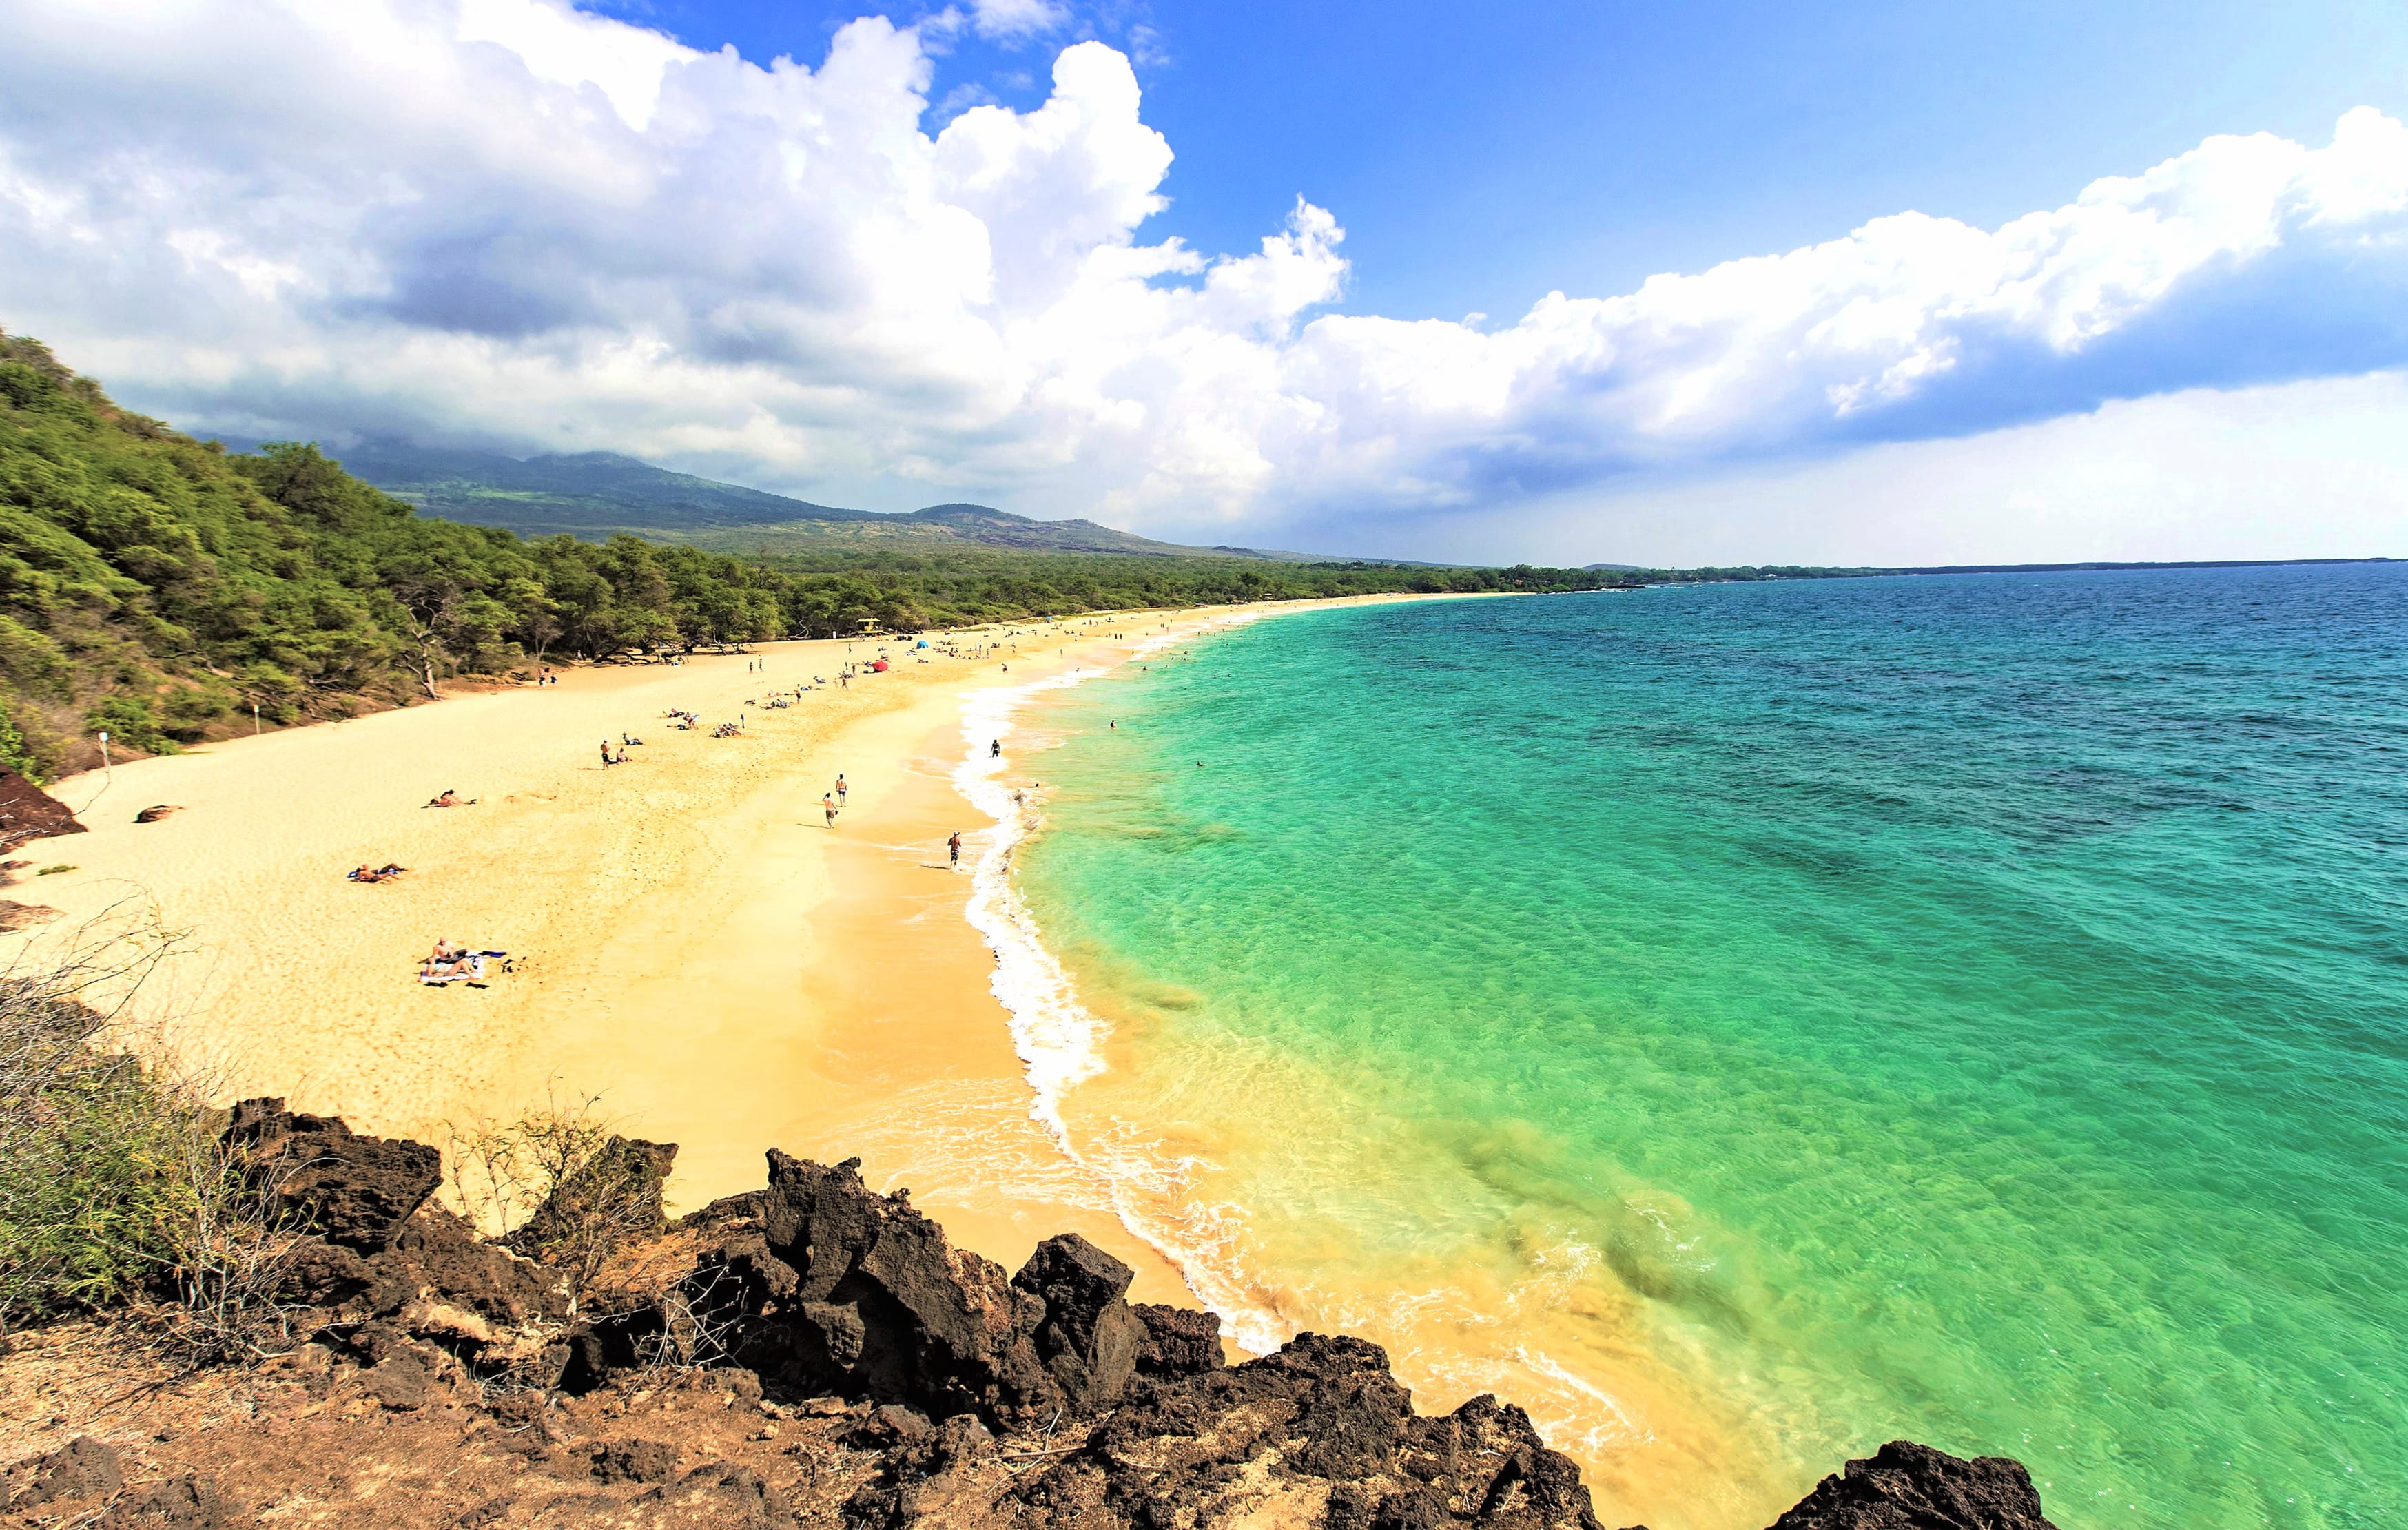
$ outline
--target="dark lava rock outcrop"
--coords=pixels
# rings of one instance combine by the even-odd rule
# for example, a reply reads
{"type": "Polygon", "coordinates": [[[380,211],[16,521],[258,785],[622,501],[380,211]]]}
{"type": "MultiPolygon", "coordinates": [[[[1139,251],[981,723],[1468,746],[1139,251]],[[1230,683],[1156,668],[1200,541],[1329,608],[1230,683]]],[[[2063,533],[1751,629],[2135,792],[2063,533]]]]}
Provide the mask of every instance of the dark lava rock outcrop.
{"type": "Polygon", "coordinates": [[[404,1223],[432,1195],[441,1180],[440,1153],[425,1144],[354,1135],[341,1119],[289,1112],[280,1098],[264,1097],[236,1104],[226,1136],[246,1150],[252,1180],[263,1192],[282,1201],[301,1222],[331,1243],[367,1254],[390,1247],[404,1223]]]}
{"type": "MultiPolygon", "coordinates": [[[[265,1098],[238,1106],[228,1130],[259,1187],[315,1230],[283,1277],[308,1344],[264,1366],[298,1412],[366,1451],[439,1436],[467,1454],[440,1467],[396,1454],[360,1475],[419,1472],[446,1507],[383,1499],[360,1525],[758,1530],[1602,1530],[1574,1462],[1546,1446],[1523,1410],[1484,1394],[1440,1417],[1420,1416],[1380,1347],[1358,1338],[1305,1333],[1275,1352],[1229,1366],[1212,1314],[1126,1302],[1131,1269],[1075,1235],[1046,1239],[1016,1274],[951,1243],[905,1196],[868,1190],[853,1160],[831,1168],[771,1151],[767,1188],[716,1203],[650,1241],[630,1263],[643,1277],[599,1287],[575,1317],[558,1267],[490,1241],[430,1200],[440,1165],[424,1145],[371,1137],[265,1098]]],[[[152,1461],[139,1480],[102,1443],[81,1439],[9,1469],[10,1514],[70,1503],[99,1525],[207,1527],[254,1522],[220,1500],[225,1483],[255,1505],[301,1490],[289,1437],[268,1433],[256,1452],[152,1461]]],[[[1771,1530],[2052,1530],[2023,1466],[1896,1442],[1825,1480],[1771,1530]]],[[[656,1197],[675,1148],[612,1139],[614,1196],[656,1197]]],[[[573,1182],[541,1215],[574,1221],[582,1203],[573,1182]]],[[[519,1240],[543,1254],[552,1236],[519,1240]]]]}
{"type": "Polygon", "coordinates": [[[1884,1444],[1872,1458],[1848,1461],[1842,1473],[1826,1477],[1809,1496],[1783,1514],[1770,1530],[2053,1530],[2026,1466],[2007,1457],[1984,1457],[1968,1461],[1912,1441],[1884,1444]]]}
{"type": "Polygon", "coordinates": [[[690,1300],[734,1331],[731,1351],[740,1363],[785,1387],[908,1405],[935,1419],[972,1411],[997,1428],[1091,1413],[1116,1402],[1149,1343],[1150,1330],[1123,1299],[1133,1272],[1074,1235],[1047,1240],[1016,1277],[975,1253],[952,1248],[942,1230],[901,1197],[874,1194],[860,1180],[857,1159],[829,1168],[771,1151],[767,1190],[707,1208],[701,1218],[726,1229],[686,1284],[690,1300]]]}
{"type": "Polygon", "coordinates": [[[33,839],[87,831],[65,807],[11,767],[0,764],[0,852],[33,839]]]}

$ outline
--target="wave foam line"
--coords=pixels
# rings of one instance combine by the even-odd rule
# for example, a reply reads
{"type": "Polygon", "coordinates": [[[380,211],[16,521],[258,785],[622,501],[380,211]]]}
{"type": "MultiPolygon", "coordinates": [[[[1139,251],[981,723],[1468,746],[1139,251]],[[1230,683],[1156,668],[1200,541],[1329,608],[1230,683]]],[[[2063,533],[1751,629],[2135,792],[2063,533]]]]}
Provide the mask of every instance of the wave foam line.
{"type": "MultiPolygon", "coordinates": [[[[1008,1013],[1010,1032],[1032,1094],[1030,1114],[1109,1196],[1109,1208],[1122,1223],[1175,1266],[1197,1297],[1223,1317],[1237,1343],[1262,1353],[1278,1348],[1293,1337],[1296,1325],[1253,1297],[1240,1279],[1223,1269],[1205,1246],[1229,1237],[1191,1239],[1145,1213],[1144,1196],[1168,1194],[1191,1179],[1199,1165],[1157,1162],[1132,1151],[1084,1152],[1069,1133],[1060,1107],[1068,1093],[1105,1071],[1103,1050],[1111,1027],[1080,1000],[1075,982],[1044,943],[1039,926],[1010,876],[1012,855],[1038,825],[1037,806],[1002,780],[1009,759],[996,756],[991,746],[1012,738],[1020,711],[1033,700],[1110,672],[1099,666],[1082,666],[1043,680],[969,693],[962,703],[965,755],[952,775],[956,789],[973,807],[995,822],[977,855],[967,915],[997,959],[989,987],[1008,1013]]],[[[1155,634],[1134,645],[1132,660],[1203,635],[1190,630],[1155,634]]],[[[1212,631],[1249,623],[1266,613],[1250,612],[1215,622],[1212,631]]],[[[1242,1213],[1233,1207],[1207,1208],[1207,1221],[1237,1221],[1242,1213]]]]}

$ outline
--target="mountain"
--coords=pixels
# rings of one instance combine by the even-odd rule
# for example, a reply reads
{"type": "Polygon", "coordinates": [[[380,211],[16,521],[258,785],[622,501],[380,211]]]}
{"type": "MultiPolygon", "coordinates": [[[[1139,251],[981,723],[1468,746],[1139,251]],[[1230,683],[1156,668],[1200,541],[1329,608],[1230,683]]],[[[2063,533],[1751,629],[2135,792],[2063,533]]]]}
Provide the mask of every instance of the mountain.
{"type": "Polygon", "coordinates": [[[1228,547],[1203,549],[1153,540],[1082,519],[1043,522],[975,504],[951,503],[895,515],[830,507],[661,468],[618,453],[599,451],[516,458],[494,452],[423,448],[400,442],[370,440],[336,453],[348,472],[432,515],[537,536],[564,532],[591,539],[622,531],[722,551],[792,552],[835,548],[886,551],[963,545],[1031,551],[1114,553],[1154,557],[1236,557],[1284,562],[1329,562],[1331,558],[1228,547]]]}
{"type": "Polygon", "coordinates": [[[826,507],[659,468],[633,458],[606,451],[542,455],[522,461],[497,452],[421,448],[399,442],[371,440],[334,454],[353,476],[443,518],[505,527],[526,535],[565,532],[588,536],[624,529],[665,530],[815,521],[835,522],[882,520],[867,512],[826,507]]]}

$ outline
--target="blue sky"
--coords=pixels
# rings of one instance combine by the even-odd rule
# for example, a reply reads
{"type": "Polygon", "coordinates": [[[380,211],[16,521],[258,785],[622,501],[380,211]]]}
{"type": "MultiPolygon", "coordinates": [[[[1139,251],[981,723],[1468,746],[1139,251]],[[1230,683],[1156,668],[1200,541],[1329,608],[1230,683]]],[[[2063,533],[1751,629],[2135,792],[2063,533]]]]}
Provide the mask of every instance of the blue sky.
{"type": "MultiPolygon", "coordinates": [[[[2066,200],[2099,175],[2144,168],[2221,133],[2266,132],[2314,142],[2353,106],[2408,111],[2408,6],[2351,0],[2260,3],[1802,4],[1229,4],[1090,7],[1059,32],[998,41],[968,36],[937,63],[934,98],[968,87],[1025,109],[1043,100],[1051,52],[1065,36],[1094,35],[1132,52],[1149,122],[1179,154],[1163,187],[1171,206],[1150,226],[1211,250],[1246,249],[1301,195],[1339,214],[1355,269],[1343,307],[1407,318],[1518,313],[1543,292],[1623,292],[1651,275],[1831,238],[1870,219],[1909,207],[1987,226],[2066,200]]],[[[649,21],[697,47],[816,60],[860,5],[656,0],[593,8],[649,21]]]]}
{"type": "Polygon", "coordinates": [[[1165,0],[959,0],[883,10],[738,0],[224,0],[201,9],[172,0],[0,0],[0,38],[18,64],[0,97],[0,325],[43,336],[136,406],[201,432],[624,453],[824,502],[890,510],[962,498],[1185,539],[1474,561],[1919,562],[2408,553],[2408,7],[2370,5],[1183,6],[1165,0]]]}

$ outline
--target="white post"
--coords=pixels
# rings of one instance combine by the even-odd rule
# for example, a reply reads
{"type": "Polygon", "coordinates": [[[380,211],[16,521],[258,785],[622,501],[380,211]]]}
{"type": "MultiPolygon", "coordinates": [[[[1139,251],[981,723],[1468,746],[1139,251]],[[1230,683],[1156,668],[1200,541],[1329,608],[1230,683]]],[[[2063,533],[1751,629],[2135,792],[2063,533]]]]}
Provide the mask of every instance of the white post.
{"type": "Polygon", "coordinates": [[[258,704],[254,703],[252,708],[254,715],[254,736],[260,736],[261,729],[260,717],[260,708],[258,704]]]}
{"type": "Polygon", "coordinates": [[[98,736],[104,757],[104,768],[106,773],[111,769],[108,746],[110,735],[103,730],[98,736]]]}

